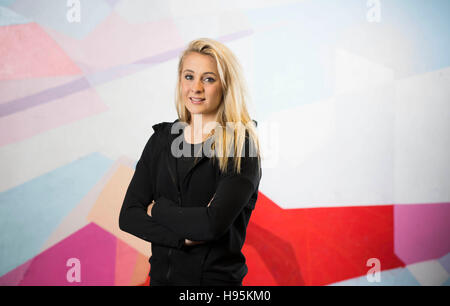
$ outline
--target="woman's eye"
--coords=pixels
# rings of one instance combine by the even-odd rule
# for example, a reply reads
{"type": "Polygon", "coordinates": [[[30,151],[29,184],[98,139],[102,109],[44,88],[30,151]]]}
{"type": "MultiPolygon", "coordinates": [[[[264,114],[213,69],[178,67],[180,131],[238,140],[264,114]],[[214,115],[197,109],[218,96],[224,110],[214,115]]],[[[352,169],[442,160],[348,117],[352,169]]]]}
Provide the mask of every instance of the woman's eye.
{"type": "MultiPolygon", "coordinates": [[[[205,77],[204,81],[211,83],[215,81],[215,79],[210,77],[206,78],[205,77]]],[[[192,80],[193,78],[193,76],[188,74],[186,76],[185,74],[185,79],[188,80],[192,80]]]]}

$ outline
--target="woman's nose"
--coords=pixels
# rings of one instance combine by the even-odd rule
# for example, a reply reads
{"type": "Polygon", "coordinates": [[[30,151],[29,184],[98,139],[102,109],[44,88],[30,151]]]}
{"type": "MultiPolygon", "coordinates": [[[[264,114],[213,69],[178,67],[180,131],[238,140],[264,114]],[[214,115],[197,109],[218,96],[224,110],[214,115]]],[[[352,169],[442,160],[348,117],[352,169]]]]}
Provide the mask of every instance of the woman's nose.
{"type": "Polygon", "coordinates": [[[195,92],[201,92],[203,90],[203,86],[201,82],[202,81],[198,81],[194,82],[194,83],[192,87],[192,90],[195,92]]]}

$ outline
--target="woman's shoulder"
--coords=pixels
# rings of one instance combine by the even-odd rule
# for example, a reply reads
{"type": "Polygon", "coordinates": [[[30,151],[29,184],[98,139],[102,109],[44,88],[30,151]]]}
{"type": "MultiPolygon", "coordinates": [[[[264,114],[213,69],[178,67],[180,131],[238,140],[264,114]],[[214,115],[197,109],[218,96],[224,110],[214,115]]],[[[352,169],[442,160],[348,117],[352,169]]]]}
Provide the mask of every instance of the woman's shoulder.
{"type": "Polygon", "coordinates": [[[170,130],[173,125],[178,122],[180,122],[179,118],[172,122],[160,122],[156,124],[155,123],[152,127],[154,131],[155,132],[159,132],[167,130],[170,130]]]}
{"type": "Polygon", "coordinates": [[[170,122],[160,122],[152,126],[154,133],[150,137],[149,142],[153,143],[160,147],[164,146],[172,142],[175,137],[179,134],[182,129],[178,126],[182,122],[178,119],[174,120],[176,121],[170,122]]]}
{"type": "Polygon", "coordinates": [[[162,145],[170,131],[170,126],[174,123],[172,122],[160,122],[153,125],[152,126],[154,132],[151,134],[147,143],[148,146],[152,146],[153,147],[162,145]]]}

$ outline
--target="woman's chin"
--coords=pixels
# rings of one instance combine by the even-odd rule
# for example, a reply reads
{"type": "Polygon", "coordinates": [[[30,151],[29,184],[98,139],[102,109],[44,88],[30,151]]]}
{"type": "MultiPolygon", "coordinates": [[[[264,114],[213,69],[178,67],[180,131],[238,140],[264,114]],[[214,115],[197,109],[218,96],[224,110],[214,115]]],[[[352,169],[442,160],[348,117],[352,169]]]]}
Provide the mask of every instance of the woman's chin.
{"type": "Polygon", "coordinates": [[[191,106],[187,108],[191,115],[192,114],[203,114],[205,111],[204,107],[194,105],[192,106],[191,106]]]}

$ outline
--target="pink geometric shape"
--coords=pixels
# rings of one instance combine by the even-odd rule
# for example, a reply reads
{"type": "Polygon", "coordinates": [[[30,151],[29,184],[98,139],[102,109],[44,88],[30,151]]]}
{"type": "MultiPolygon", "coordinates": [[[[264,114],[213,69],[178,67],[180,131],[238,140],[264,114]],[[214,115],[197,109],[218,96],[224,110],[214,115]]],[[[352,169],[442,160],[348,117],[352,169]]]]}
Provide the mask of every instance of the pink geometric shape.
{"type": "Polygon", "coordinates": [[[75,39],[64,35],[52,29],[46,29],[47,33],[56,41],[75,62],[83,64],[87,71],[100,70],[126,64],[130,64],[141,59],[182,46],[184,43],[173,20],[167,19],[154,22],[149,22],[137,24],[131,24],[125,20],[116,13],[112,12],[107,19],[100,24],[85,38],[81,40],[75,39]]]}
{"type": "Polygon", "coordinates": [[[22,280],[32,262],[32,260],[30,260],[25,263],[21,265],[13,270],[0,277],[0,286],[17,286],[22,280]]]}
{"type": "Polygon", "coordinates": [[[86,226],[44,252],[35,257],[32,262],[20,285],[102,285],[109,286],[114,285],[114,278],[116,251],[116,238],[92,222],[86,226]],[[72,269],[72,266],[67,266],[67,261],[71,258],[75,258],[79,260],[80,264],[80,282],[69,282],[67,279],[67,272],[72,269]]]}
{"type": "Polygon", "coordinates": [[[28,24],[12,25],[0,27],[0,80],[30,78],[52,76],[81,74],[80,69],[76,66],[55,41],[51,39],[45,31],[37,23],[26,23],[28,24]]]}
{"type": "Polygon", "coordinates": [[[0,96],[0,106],[5,103],[9,103],[9,102],[30,96],[35,95],[41,92],[69,83],[78,79],[80,79],[80,75],[71,75],[73,76],[68,76],[46,77],[30,79],[14,80],[5,80],[1,81],[0,86],[1,95],[0,96]]]}
{"type": "Polygon", "coordinates": [[[115,270],[115,286],[127,286],[131,285],[131,283],[137,258],[138,252],[127,244],[119,239],[117,239],[116,265],[115,270]]]}
{"type": "Polygon", "coordinates": [[[394,205],[394,245],[396,255],[407,265],[423,261],[440,258],[450,252],[450,241],[449,237],[450,233],[450,203],[431,203],[429,204],[419,204],[405,205],[407,204],[394,205]]]}
{"type": "Polygon", "coordinates": [[[20,141],[45,131],[106,111],[108,108],[102,101],[94,89],[81,91],[53,101],[43,104],[0,118],[0,146],[20,141]]]}

